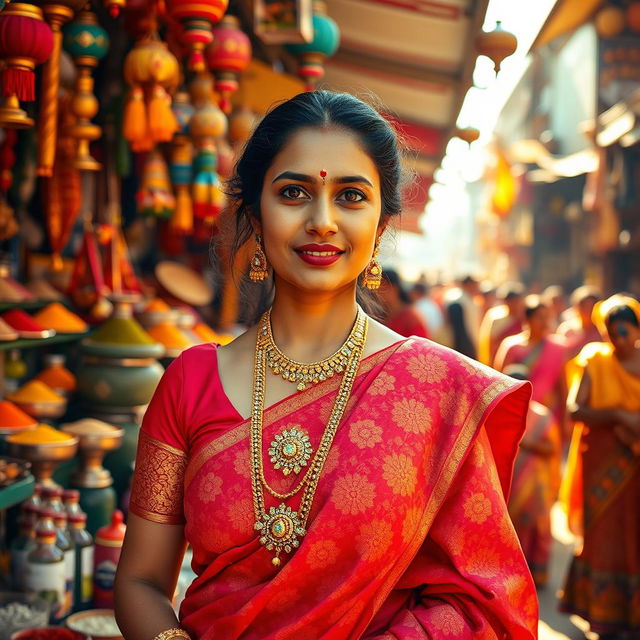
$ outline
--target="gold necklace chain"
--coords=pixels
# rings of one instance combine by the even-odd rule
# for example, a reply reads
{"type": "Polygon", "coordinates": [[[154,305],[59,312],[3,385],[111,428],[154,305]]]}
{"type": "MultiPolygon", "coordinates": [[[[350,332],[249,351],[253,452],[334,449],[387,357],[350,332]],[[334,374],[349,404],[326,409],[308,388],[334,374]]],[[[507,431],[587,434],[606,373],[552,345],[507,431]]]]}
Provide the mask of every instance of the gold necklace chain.
{"type": "MultiPolygon", "coordinates": [[[[308,482],[319,454],[320,449],[318,448],[309,467],[300,481],[293,489],[285,493],[278,492],[269,485],[264,474],[264,466],[260,456],[260,479],[262,484],[273,497],[283,500],[287,499],[298,493],[308,482]]],[[[366,330],[364,326],[366,317],[362,309],[358,307],[356,318],[348,340],[353,346],[349,348],[350,355],[356,350],[363,350],[366,337],[366,330]]],[[[258,340],[263,348],[273,343],[273,339],[270,333],[270,310],[263,317],[261,323],[261,327],[258,334],[258,340]]]]}
{"type": "Polygon", "coordinates": [[[262,334],[266,339],[266,347],[267,365],[275,375],[280,375],[283,379],[297,384],[297,389],[302,392],[310,383],[315,384],[344,371],[351,353],[355,347],[358,340],[356,336],[356,322],[353,326],[346,340],[340,348],[327,358],[316,362],[308,363],[303,363],[290,358],[280,351],[276,344],[272,333],[271,322],[271,309],[269,309],[263,317],[263,328],[267,332],[262,334]]]}
{"type": "Polygon", "coordinates": [[[301,486],[305,486],[298,512],[283,503],[266,511],[264,499],[263,486],[265,486],[262,455],[262,437],[266,374],[266,349],[259,330],[255,356],[250,441],[251,473],[252,494],[254,506],[255,529],[260,532],[260,542],[270,551],[275,550],[275,556],[272,560],[273,565],[277,567],[281,565],[280,555],[282,551],[290,553],[299,546],[300,540],[306,533],[306,526],[321,473],[339,425],[347,406],[360,363],[368,329],[368,318],[359,308],[355,326],[360,337],[351,351],[329,421],[322,435],[319,447],[301,486]]]}

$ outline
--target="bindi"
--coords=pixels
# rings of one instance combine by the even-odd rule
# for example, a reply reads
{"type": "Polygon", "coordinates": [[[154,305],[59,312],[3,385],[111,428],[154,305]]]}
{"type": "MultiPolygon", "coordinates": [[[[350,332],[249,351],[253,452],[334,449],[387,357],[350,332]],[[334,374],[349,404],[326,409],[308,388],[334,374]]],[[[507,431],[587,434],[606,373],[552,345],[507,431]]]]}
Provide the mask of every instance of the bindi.
{"type": "Polygon", "coordinates": [[[321,170],[320,172],[320,176],[322,179],[323,185],[326,184],[326,178],[327,174],[326,170],[321,170]]]}

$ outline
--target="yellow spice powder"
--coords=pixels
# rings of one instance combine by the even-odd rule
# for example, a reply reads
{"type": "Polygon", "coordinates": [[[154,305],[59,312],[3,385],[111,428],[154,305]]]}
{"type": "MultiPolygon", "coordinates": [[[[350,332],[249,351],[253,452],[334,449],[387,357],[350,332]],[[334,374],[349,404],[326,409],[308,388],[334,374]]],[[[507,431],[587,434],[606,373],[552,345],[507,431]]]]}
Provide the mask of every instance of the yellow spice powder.
{"type": "Polygon", "coordinates": [[[60,403],[66,400],[43,382],[34,379],[26,383],[16,391],[6,395],[7,399],[13,402],[22,403],[60,403]]]}
{"type": "Polygon", "coordinates": [[[73,435],[61,432],[50,426],[45,424],[39,424],[35,429],[8,436],[6,440],[11,443],[20,444],[44,444],[67,441],[73,439],[73,435]]]}

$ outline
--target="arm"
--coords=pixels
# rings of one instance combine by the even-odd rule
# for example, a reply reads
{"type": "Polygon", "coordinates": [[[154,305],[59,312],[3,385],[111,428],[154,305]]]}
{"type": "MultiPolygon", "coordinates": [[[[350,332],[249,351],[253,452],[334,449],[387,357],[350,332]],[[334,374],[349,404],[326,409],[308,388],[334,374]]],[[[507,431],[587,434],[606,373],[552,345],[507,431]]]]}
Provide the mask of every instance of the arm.
{"type": "Polygon", "coordinates": [[[448,637],[464,640],[534,640],[537,636],[538,607],[535,589],[507,510],[487,437],[483,430],[478,438],[437,515],[417,556],[398,584],[389,601],[395,601],[393,618],[381,630],[379,626],[369,640],[437,640],[448,637]],[[404,601],[404,606],[398,606],[399,599],[404,601]]]}
{"type": "Polygon", "coordinates": [[[183,535],[183,526],[162,524],[149,521],[132,514],[128,518],[127,530],[115,582],[115,613],[118,624],[126,640],[149,640],[164,630],[180,626],[171,604],[182,560],[186,546],[183,535]]]}
{"type": "Polygon", "coordinates": [[[620,422],[620,412],[616,409],[593,409],[588,406],[591,386],[591,380],[588,371],[585,369],[578,389],[575,395],[570,394],[568,401],[568,408],[572,420],[583,423],[591,427],[605,427],[620,422]]]}

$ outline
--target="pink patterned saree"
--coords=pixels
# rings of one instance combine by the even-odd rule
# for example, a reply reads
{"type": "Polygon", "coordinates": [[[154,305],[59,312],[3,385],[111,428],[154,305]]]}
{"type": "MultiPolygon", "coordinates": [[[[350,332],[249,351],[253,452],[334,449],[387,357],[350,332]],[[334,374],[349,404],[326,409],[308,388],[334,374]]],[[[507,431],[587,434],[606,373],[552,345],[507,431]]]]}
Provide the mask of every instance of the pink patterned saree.
{"type": "MultiPolygon", "coordinates": [[[[414,640],[430,638],[536,639],[538,599],[506,507],[513,462],[523,430],[529,394],[529,383],[518,383],[427,340],[410,337],[363,360],[347,408],[322,473],[304,538],[298,550],[282,556],[283,565],[277,570],[255,532],[250,478],[249,421],[240,417],[224,393],[218,377],[215,347],[208,344],[188,350],[168,368],[146,413],[141,433],[131,505],[132,513],[157,522],[184,524],[184,533],[193,550],[193,568],[197,577],[189,588],[180,611],[181,624],[198,640],[383,640],[414,640]]],[[[265,476],[272,487],[284,493],[297,484],[296,474],[284,476],[270,465],[266,449],[277,434],[293,426],[307,433],[315,450],[328,419],[340,380],[333,378],[294,394],[264,411],[265,476]]],[[[267,508],[280,503],[265,492],[267,508]]],[[[299,494],[286,502],[296,510],[299,494]]]]}

